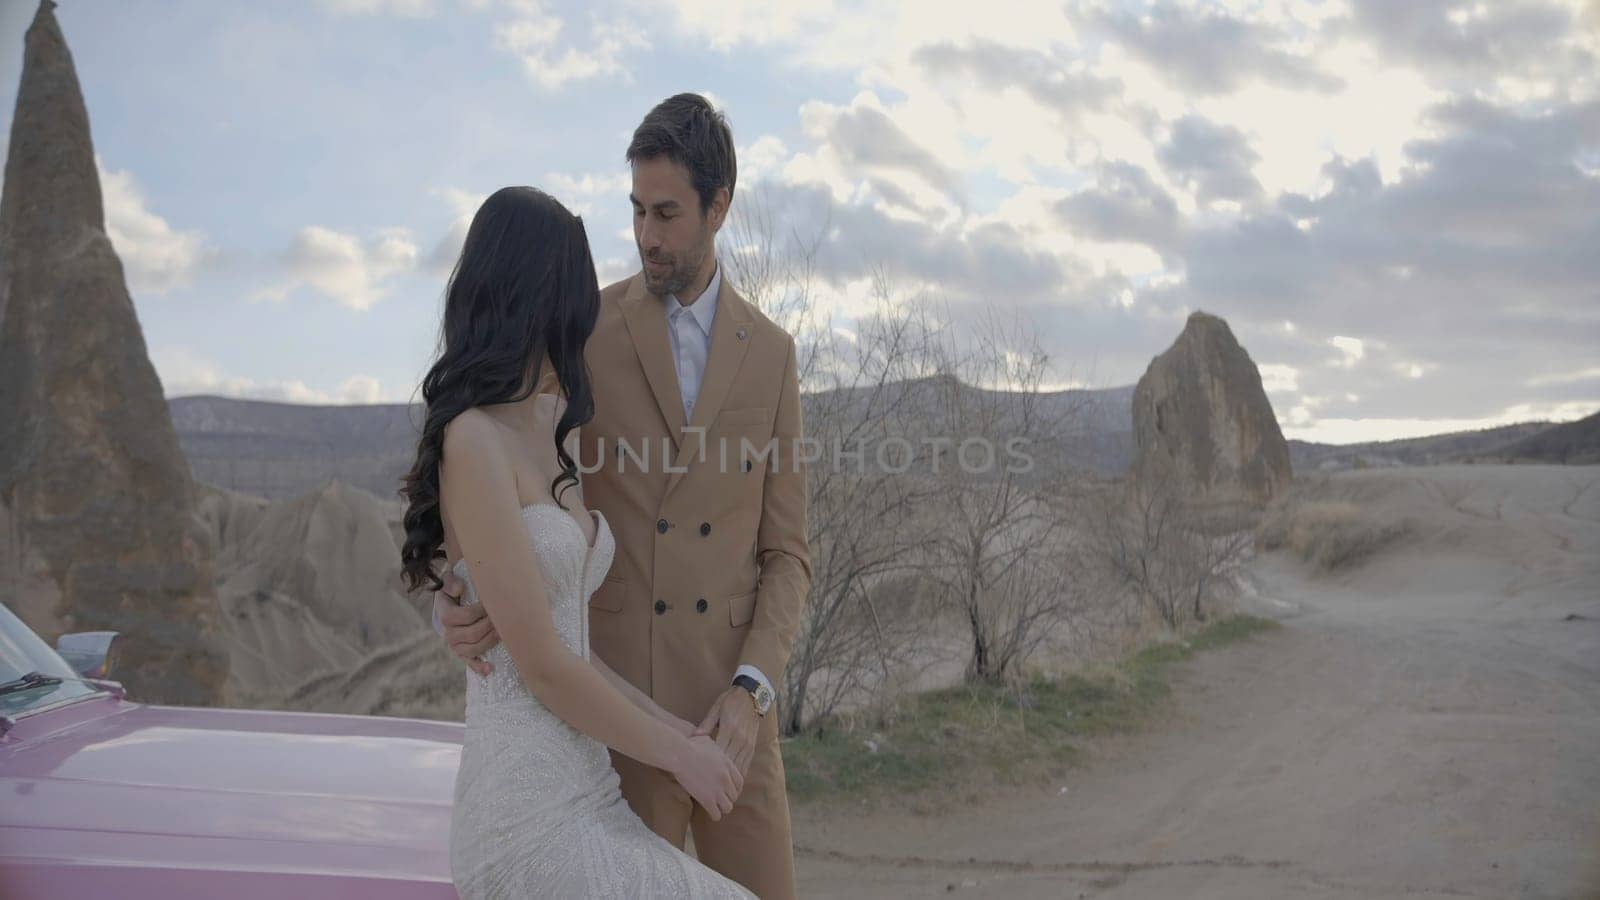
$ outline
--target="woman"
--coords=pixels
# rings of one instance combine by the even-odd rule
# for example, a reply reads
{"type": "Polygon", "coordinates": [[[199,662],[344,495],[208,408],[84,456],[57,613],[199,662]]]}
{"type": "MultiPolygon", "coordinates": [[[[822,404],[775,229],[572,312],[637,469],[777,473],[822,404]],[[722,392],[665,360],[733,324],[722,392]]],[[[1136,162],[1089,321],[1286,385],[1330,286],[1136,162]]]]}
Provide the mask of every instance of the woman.
{"type": "Polygon", "coordinates": [[[490,652],[490,675],[467,674],[466,738],[456,784],[450,854],[453,879],[462,898],[661,896],[750,897],[749,893],[656,836],[625,804],[606,747],[670,772],[715,819],[731,809],[742,775],[717,744],[634,689],[588,651],[588,600],[610,566],[616,544],[603,514],[585,510],[576,466],[577,428],[593,417],[593,401],[582,351],[598,316],[599,290],[582,222],[551,197],[530,187],[509,187],[492,194],[476,213],[448,285],[439,357],[422,382],[427,415],[414,466],[405,479],[403,574],[409,590],[442,586],[433,562],[445,558],[468,583],[466,602],[482,603],[502,642],[490,652]],[[562,396],[534,392],[546,365],[552,368],[562,396]]]}

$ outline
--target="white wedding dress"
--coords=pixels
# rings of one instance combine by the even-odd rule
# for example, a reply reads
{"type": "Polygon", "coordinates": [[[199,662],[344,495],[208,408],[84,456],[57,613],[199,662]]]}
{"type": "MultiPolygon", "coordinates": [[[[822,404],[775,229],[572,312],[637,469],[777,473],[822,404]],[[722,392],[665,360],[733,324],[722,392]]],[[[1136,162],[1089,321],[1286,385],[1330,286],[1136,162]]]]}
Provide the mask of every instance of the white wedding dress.
{"type": "MultiPolygon", "coordinates": [[[[621,797],[619,779],[603,744],[579,732],[542,705],[527,689],[502,642],[486,654],[494,669],[487,678],[467,670],[466,735],[456,782],[450,845],[451,876],[463,900],[515,898],[655,897],[750,898],[752,894],[665,841],[644,824],[621,797]]],[[[551,503],[525,506],[522,518],[542,568],[557,632],[572,652],[588,658],[588,600],[612,564],[616,541],[603,515],[593,509],[597,535],[591,548],[577,519],[551,503]]],[[[454,569],[468,584],[464,603],[478,603],[463,560],[454,569]]]]}

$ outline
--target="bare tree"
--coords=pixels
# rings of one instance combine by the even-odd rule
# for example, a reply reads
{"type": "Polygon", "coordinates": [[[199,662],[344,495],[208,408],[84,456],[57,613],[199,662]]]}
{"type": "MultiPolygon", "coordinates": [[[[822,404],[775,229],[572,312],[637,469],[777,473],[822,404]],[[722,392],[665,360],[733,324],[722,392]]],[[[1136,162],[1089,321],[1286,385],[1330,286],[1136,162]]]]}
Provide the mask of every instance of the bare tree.
{"type": "Polygon", "coordinates": [[[842,327],[818,299],[815,262],[823,232],[809,237],[779,230],[760,190],[742,195],[725,230],[723,260],[742,293],[796,337],[805,433],[821,453],[808,472],[808,520],[813,582],[791,658],[782,679],[783,733],[795,734],[850,699],[875,690],[909,657],[926,620],[882,613],[880,586],[910,568],[914,552],[927,541],[913,526],[913,511],[931,488],[878,465],[874,448],[906,428],[915,411],[909,385],[925,372],[931,326],[915,306],[900,301],[881,271],[873,279],[871,312],[842,327]]]}
{"type": "Polygon", "coordinates": [[[1236,573],[1250,547],[1251,529],[1231,523],[1229,517],[1212,515],[1206,504],[1187,495],[1180,479],[1159,470],[1139,479],[1129,479],[1119,491],[1107,492],[1097,509],[1099,525],[1095,532],[1103,558],[1125,586],[1132,589],[1142,608],[1152,613],[1171,630],[1180,631],[1187,623],[1207,620],[1206,603],[1233,590],[1236,573]]]}
{"type": "Polygon", "coordinates": [[[944,465],[935,464],[941,525],[936,532],[933,570],[942,583],[946,599],[965,623],[970,642],[969,676],[996,682],[1018,672],[1025,661],[1085,601],[1071,508],[1068,471],[1056,464],[1040,465],[1058,455],[1081,411],[1081,400],[1044,390],[1050,362],[1024,320],[989,310],[969,327],[945,331],[930,421],[943,433],[930,436],[944,465]]]}

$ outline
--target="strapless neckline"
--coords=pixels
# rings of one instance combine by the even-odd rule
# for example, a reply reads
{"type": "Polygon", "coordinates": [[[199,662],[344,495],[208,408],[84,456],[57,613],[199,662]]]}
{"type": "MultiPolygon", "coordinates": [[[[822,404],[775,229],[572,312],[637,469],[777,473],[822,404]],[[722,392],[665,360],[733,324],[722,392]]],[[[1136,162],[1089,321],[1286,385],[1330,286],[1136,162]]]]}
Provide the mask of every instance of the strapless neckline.
{"type": "MultiPolygon", "coordinates": [[[[593,542],[589,541],[583,533],[582,526],[565,510],[554,504],[544,503],[527,504],[521,508],[521,516],[526,520],[531,512],[538,509],[554,510],[560,519],[567,521],[576,531],[580,544],[585,547],[584,562],[585,569],[602,539],[602,525],[606,524],[605,517],[598,508],[592,508],[588,510],[591,519],[597,525],[593,542]]],[[[451,565],[451,571],[461,574],[467,560],[463,557],[451,565]]]]}
{"type": "Polygon", "coordinates": [[[593,541],[584,536],[581,525],[565,510],[555,504],[543,503],[534,503],[522,507],[521,513],[525,518],[530,511],[537,509],[549,509],[558,513],[560,518],[565,519],[578,529],[583,542],[588,551],[593,552],[600,540],[600,525],[605,516],[595,507],[588,510],[590,519],[597,525],[593,541]]]}

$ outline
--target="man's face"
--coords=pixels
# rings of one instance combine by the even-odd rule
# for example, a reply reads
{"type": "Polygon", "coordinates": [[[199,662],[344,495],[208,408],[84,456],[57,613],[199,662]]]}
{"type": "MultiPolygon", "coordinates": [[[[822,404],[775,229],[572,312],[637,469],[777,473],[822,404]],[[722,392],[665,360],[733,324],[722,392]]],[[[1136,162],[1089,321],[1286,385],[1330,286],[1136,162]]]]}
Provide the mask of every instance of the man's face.
{"type": "Polygon", "coordinates": [[[703,214],[687,168],[664,157],[634,161],[632,179],[633,230],[643,269],[647,290],[654,295],[678,294],[694,281],[711,249],[715,234],[726,210],[726,191],[719,191],[708,210],[703,214]]]}

